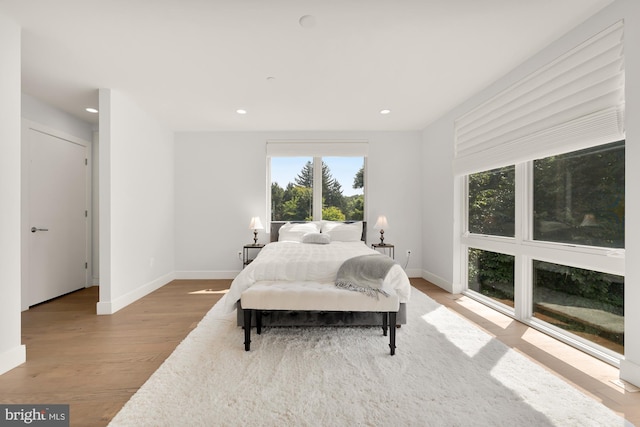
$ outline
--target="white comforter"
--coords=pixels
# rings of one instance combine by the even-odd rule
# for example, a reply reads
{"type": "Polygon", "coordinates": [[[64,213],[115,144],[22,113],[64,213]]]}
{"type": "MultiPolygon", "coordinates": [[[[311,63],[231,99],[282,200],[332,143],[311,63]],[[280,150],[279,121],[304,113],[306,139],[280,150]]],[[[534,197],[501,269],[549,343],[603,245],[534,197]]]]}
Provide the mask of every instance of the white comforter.
{"type": "MultiPolygon", "coordinates": [[[[226,297],[226,307],[228,311],[233,311],[243,292],[257,282],[274,281],[286,282],[303,281],[309,281],[323,283],[334,283],[339,268],[345,260],[356,256],[375,253],[379,253],[366,246],[365,242],[332,242],[328,244],[308,244],[296,242],[284,241],[269,243],[264,247],[254,261],[247,266],[234,280],[226,297]]],[[[411,287],[408,277],[400,265],[396,264],[392,267],[384,281],[383,286],[393,288],[399,297],[401,303],[408,301],[411,287]]]]}

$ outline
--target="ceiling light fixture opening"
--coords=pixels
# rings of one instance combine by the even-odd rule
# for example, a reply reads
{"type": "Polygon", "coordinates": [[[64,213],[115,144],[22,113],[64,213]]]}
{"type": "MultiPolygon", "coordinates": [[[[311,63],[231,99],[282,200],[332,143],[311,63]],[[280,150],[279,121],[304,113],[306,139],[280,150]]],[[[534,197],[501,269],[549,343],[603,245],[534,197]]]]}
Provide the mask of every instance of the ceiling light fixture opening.
{"type": "Polygon", "coordinates": [[[299,25],[303,28],[309,29],[315,27],[316,23],[316,17],[312,15],[303,15],[299,20],[299,25]]]}
{"type": "Polygon", "coordinates": [[[241,114],[242,115],[247,114],[247,110],[243,109],[237,109],[236,112],[237,114],[241,114]]]}
{"type": "Polygon", "coordinates": [[[98,110],[92,107],[88,107],[84,110],[86,111],[90,113],[91,113],[95,114],[99,112],[98,110]]]}
{"type": "Polygon", "coordinates": [[[392,111],[388,109],[382,109],[380,112],[380,114],[385,115],[390,113],[392,111]]]}

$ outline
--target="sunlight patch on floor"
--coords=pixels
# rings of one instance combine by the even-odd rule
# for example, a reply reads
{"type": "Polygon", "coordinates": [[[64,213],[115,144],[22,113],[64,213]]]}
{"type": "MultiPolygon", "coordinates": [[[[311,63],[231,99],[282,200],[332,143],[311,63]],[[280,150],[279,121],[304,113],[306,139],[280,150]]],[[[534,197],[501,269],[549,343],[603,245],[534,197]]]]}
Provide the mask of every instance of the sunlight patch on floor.
{"type": "Polygon", "coordinates": [[[624,389],[624,391],[633,393],[638,392],[640,392],[640,388],[637,387],[623,380],[619,379],[618,379],[611,380],[612,383],[624,389]]]}
{"type": "Polygon", "coordinates": [[[505,330],[512,325],[514,320],[510,317],[496,310],[470,298],[466,297],[457,300],[456,303],[462,307],[485,319],[488,322],[493,324],[501,329],[505,330]]]}
{"type": "Polygon", "coordinates": [[[191,294],[225,294],[229,292],[229,289],[219,290],[208,289],[204,289],[204,290],[195,291],[188,293],[191,294]]]}
{"type": "Polygon", "coordinates": [[[441,307],[436,310],[421,316],[422,319],[440,332],[452,344],[469,357],[472,358],[484,348],[492,339],[490,335],[483,333],[477,333],[465,322],[452,324],[445,319],[438,320],[439,317],[451,315],[446,308],[441,307]]]}

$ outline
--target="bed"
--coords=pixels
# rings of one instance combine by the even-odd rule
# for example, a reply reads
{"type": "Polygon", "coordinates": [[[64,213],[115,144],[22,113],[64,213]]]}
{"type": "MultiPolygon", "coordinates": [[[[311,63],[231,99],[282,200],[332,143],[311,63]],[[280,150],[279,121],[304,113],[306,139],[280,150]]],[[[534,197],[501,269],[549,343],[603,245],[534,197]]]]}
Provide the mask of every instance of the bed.
{"type": "MultiPolygon", "coordinates": [[[[265,246],[252,262],[234,279],[226,298],[227,311],[237,310],[237,324],[244,327],[245,315],[240,301],[243,292],[253,286],[281,286],[302,284],[312,287],[314,291],[331,293],[351,298],[354,292],[349,290],[339,289],[335,286],[336,274],[345,260],[362,255],[379,254],[366,244],[366,222],[345,222],[317,221],[315,222],[294,223],[271,222],[271,242],[265,246]]],[[[373,326],[381,324],[379,313],[355,311],[317,311],[312,309],[314,301],[308,301],[309,308],[299,311],[265,310],[262,314],[262,325],[269,326],[361,325],[373,326]]],[[[400,265],[396,264],[390,268],[383,281],[382,288],[398,296],[400,306],[396,319],[398,325],[406,323],[406,305],[409,299],[411,286],[408,277],[400,265]]]]}

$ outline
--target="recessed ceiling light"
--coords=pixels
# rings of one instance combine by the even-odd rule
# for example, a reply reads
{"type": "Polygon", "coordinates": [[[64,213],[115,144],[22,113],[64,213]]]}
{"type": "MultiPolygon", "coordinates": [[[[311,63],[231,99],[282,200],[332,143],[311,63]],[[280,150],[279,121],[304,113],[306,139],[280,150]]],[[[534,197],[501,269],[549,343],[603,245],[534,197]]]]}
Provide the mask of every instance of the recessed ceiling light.
{"type": "Polygon", "coordinates": [[[85,110],[90,113],[98,113],[98,110],[94,108],[90,107],[87,107],[85,110]]]}
{"type": "Polygon", "coordinates": [[[247,112],[247,110],[243,109],[238,109],[235,111],[239,114],[246,114],[247,112]]]}
{"type": "Polygon", "coordinates": [[[299,20],[299,25],[304,28],[309,29],[315,27],[316,23],[316,17],[312,15],[303,15],[299,20]]]}
{"type": "Polygon", "coordinates": [[[392,111],[388,109],[384,109],[380,111],[380,115],[381,114],[385,115],[390,113],[392,111]]]}

